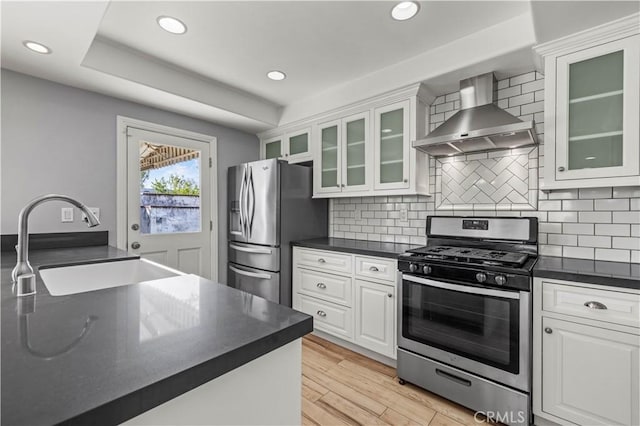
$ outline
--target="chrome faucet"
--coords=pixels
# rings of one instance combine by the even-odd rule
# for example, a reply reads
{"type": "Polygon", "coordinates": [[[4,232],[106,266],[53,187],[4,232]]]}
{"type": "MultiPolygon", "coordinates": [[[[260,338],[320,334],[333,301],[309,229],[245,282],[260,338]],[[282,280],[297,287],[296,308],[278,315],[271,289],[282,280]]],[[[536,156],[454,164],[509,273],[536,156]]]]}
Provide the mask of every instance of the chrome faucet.
{"type": "Polygon", "coordinates": [[[17,255],[17,263],[12,272],[12,280],[16,296],[25,296],[35,294],[36,290],[36,280],[34,272],[28,260],[28,246],[29,242],[28,229],[28,219],[31,212],[36,206],[48,201],[65,201],[75,206],[83,211],[86,216],[85,220],[89,227],[94,227],[100,224],[96,216],[82,203],[68,196],[55,194],[49,194],[38,197],[32,200],[20,211],[18,223],[18,243],[16,247],[17,255]]]}

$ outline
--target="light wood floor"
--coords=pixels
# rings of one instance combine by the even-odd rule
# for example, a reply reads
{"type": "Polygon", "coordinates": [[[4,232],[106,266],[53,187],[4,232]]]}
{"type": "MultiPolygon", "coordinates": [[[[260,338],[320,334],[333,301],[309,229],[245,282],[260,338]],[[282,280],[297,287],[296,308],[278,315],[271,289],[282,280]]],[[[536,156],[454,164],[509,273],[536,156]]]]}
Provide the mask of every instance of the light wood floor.
{"type": "Polygon", "coordinates": [[[302,354],[303,363],[302,392],[302,424],[327,426],[342,425],[423,425],[436,426],[485,425],[474,421],[474,412],[410,384],[399,385],[395,369],[339,346],[313,335],[308,335],[303,339],[302,354]]]}

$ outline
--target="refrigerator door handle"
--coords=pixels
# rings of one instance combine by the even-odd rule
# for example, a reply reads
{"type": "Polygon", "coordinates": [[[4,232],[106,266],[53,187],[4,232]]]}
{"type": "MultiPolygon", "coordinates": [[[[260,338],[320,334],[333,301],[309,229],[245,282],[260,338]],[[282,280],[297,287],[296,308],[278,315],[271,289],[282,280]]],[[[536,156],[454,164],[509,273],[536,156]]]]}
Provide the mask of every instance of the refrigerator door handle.
{"type": "Polygon", "coordinates": [[[253,230],[253,226],[255,214],[255,199],[256,201],[255,192],[255,187],[253,179],[253,168],[249,167],[248,181],[247,188],[247,193],[249,193],[249,187],[251,190],[251,196],[249,200],[248,206],[251,205],[247,212],[247,216],[249,216],[249,211],[251,212],[250,217],[248,221],[248,235],[250,238],[253,230]]]}
{"type": "Polygon", "coordinates": [[[229,244],[229,247],[235,250],[248,253],[265,254],[272,254],[272,250],[270,249],[254,248],[244,247],[233,244],[229,244]]]}
{"type": "Polygon", "coordinates": [[[255,273],[247,271],[241,270],[230,265],[229,264],[229,269],[236,273],[240,275],[244,275],[249,277],[263,279],[271,279],[271,276],[267,274],[255,273]]]}
{"type": "Polygon", "coordinates": [[[242,236],[245,236],[245,224],[246,220],[244,212],[244,197],[246,182],[246,166],[244,166],[242,176],[240,188],[239,199],[239,213],[240,225],[242,236]]]}

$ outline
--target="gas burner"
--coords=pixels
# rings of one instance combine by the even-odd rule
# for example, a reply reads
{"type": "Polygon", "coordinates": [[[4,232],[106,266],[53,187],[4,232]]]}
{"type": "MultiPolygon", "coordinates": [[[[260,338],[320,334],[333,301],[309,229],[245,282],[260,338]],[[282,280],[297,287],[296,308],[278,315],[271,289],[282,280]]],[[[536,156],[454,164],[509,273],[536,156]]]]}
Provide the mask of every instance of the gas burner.
{"type": "Polygon", "coordinates": [[[501,266],[518,267],[523,265],[527,260],[529,256],[525,253],[475,248],[471,247],[443,246],[428,246],[409,251],[426,259],[435,259],[455,262],[459,263],[480,264],[501,266]]]}

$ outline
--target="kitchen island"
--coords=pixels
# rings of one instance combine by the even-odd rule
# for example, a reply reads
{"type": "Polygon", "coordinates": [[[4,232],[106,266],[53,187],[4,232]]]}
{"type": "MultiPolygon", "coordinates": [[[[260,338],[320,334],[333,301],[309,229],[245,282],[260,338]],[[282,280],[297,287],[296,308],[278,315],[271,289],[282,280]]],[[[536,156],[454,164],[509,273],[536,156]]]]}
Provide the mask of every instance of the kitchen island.
{"type": "Polygon", "coordinates": [[[15,263],[15,253],[3,252],[1,273],[2,319],[1,385],[2,425],[71,424],[243,424],[296,424],[300,422],[301,367],[300,338],[313,329],[312,317],[191,274],[183,276],[180,285],[169,286],[148,282],[64,296],[51,296],[37,272],[39,266],[122,260],[137,257],[107,246],[31,251],[30,258],[38,276],[36,295],[18,299],[11,292],[11,271],[15,263]]]}

